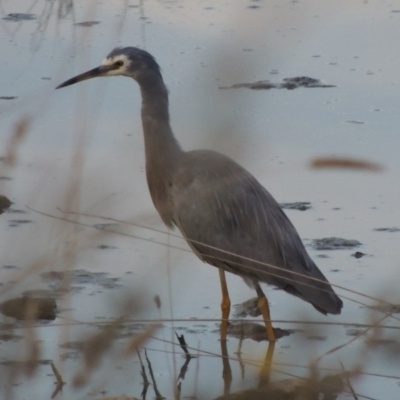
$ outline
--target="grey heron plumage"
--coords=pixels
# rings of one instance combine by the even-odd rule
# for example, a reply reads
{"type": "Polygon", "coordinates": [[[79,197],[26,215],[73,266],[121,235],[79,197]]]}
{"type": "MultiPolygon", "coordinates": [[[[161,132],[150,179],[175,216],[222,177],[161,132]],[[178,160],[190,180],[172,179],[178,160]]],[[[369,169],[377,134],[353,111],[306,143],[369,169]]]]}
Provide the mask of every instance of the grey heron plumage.
{"type": "MultiPolygon", "coordinates": [[[[343,302],[335,293],[328,281],[309,256],[295,228],[270,193],[247,171],[232,159],[214,151],[206,150],[183,151],[171,130],[169,118],[168,93],[162,77],[160,68],[153,56],[146,51],[133,47],[115,48],[97,68],[68,80],[56,88],[61,88],[90,78],[122,75],[133,78],[139,85],[142,97],[141,115],[145,142],[147,180],[152,199],[164,223],[170,228],[177,227],[200,259],[220,269],[239,275],[255,288],[259,297],[263,295],[259,283],[264,282],[275,286],[308,302],[323,314],[340,314],[343,302]]],[[[274,339],[271,327],[269,331],[270,341],[274,339]]],[[[225,308],[231,306],[228,298],[225,308]]]]}

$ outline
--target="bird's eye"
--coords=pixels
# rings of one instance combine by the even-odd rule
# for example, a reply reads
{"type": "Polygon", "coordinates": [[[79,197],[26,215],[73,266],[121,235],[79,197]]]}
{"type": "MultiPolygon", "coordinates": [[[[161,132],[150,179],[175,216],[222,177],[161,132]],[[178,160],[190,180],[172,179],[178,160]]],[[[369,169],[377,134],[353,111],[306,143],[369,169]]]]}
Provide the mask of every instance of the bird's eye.
{"type": "Polygon", "coordinates": [[[114,64],[115,66],[119,68],[123,66],[124,64],[124,62],[120,60],[118,62],[117,60],[114,64]]]}

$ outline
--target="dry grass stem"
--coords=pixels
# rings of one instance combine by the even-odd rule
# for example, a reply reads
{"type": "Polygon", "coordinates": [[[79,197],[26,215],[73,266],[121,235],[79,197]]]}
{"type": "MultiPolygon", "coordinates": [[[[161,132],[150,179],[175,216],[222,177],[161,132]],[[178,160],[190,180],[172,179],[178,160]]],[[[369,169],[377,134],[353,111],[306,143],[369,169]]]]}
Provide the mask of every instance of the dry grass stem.
{"type": "Polygon", "coordinates": [[[381,172],[385,169],[381,165],[368,161],[352,159],[353,158],[333,158],[329,157],[323,158],[314,158],[310,163],[310,167],[314,169],[342,169],[357,170],[375,172],[381,172]]]}

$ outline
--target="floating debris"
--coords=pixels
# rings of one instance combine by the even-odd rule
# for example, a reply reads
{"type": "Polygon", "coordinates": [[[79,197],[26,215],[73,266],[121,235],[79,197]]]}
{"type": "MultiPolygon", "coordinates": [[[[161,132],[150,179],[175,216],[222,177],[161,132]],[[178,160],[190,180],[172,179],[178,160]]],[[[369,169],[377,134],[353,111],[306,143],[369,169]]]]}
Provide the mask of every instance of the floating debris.
{"type": "Polygon", "coordinates": [[[20,268],[14,265],[5,265],[4,264],[3,269],[11,270],[13,269],[17,269],[20,268]]]}
{"type": "Polygon", "coordinates": [[[389,228],[377,228],[373,229],[374,231],[381,232],[389,232],[391,233],[400,232],[400,228],[396,227],[393,227],[389,228]]]}
{"type": "Polygon", "coordinates": [[[355,124],[364,124],[366,123],[362,121],[352,120],[348,120],[345,122],[355,124]]]}
{"type": "Polygon", "coordinates": [[[10,208],[6,210],[6,213],[9,214],[27,214],[27,211],[25,210],[10,208]]]}
{"type": "Polygon", "coordinates": [[[327,336],[315,335],[311,336],[308,336],[307,339],[308,340],[325,341],[327,338],[327,336]]]}
{"type": "Polygon", "coordinates": [[[0,96],[0,100],[13,100],[19,98],[16,96],[0,96]]]}
{"type": "Polygon", "coordinates": [[[104,250],[107,249],[115,249],[118,247],[114,246],[112,246],[101,244],[103,245],[98,245],[97,248],[100,249],[104,250]]]}
{"type": "Polygon", "coordinates": [[[37,18],[35,14],[23,13],[11,13],[6,16],[7,17],[2,18],[3,20],[15,22],[19,22],[23,21],[34,20],[37,18]]]}
{"type": "Polygon", "coordinates": [[[33,320],[53,320],[56,318],[57,308],[55,300],[52,298],[40,298],[24,296],[19,298],[10,299],[0,304],[0,312],[6,316],[14,318],[18,320],[32,319],[33,320]]]}
{"type": "Polygon", "coordinates": [[[28,224],[34,222],[31,220],[18,219],[8,220],[9,226],[10,227],[14,227],[18,226],[22,224],[28,224]]]}
{"type": "Polygon", "coordinates": [[[320,80],[308,77],[303,76],[301,77],[285,78],[282,82],[278,83],[274,83],[268,80],[263,80],[251,83],[245,83],[237,84],[227,87],[218,87],[221,89],[225,89],[248,88],[254,90],[284,89],[293,90],[301,87],[310,88],[329,88],[336,87],[335,85],[331,85],[323,84],[320,80]]]}
{"type": "Polygon", "coordinates": [[[100,21],[84,21],[86,22],[81,22],[73,24],[76,26],[89,27],[91,27],[95,25],[100,24],[100,21]]]}
{"type": "Polygon", "coordinates": [[[118,224],[116,223],[104,223],[100,224],[96,224],[95,223],[94,228],[101,230],[103,230],[114,229],[118,227],[118,224]]]}
{"type": "Polygon", "coordinates": [[[312,247],[316,250],[332,250],[347,249],[357,247],[363,244],[356,240],[350,240],[341,238],[333,237],[328,238],[318,239],[312,240],[312,247]]]}
{"type": "Polygon", "coordinates": [[[311,208],[311,203],[309,202],[294,202],[292,203],[281,203],[279,204],[282,209],[293,209],[301,211],[303,211],[307,210],[311,208]]]}

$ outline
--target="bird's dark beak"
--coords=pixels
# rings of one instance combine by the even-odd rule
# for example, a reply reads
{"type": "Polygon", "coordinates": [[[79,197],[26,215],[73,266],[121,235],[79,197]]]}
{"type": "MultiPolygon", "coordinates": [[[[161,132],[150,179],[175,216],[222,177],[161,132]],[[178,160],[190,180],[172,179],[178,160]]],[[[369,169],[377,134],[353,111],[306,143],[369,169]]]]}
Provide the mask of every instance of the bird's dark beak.
{"type": "Polygon", "coordinates": [[[98,77],[106,76],[108,71],[115,69],[115,66],[111,65],[107,66],[100,66],[81,74],[74,77],[64,82],[56,87],[56,89],[59,89],[79,82],[93,78],[98,77]]]}

